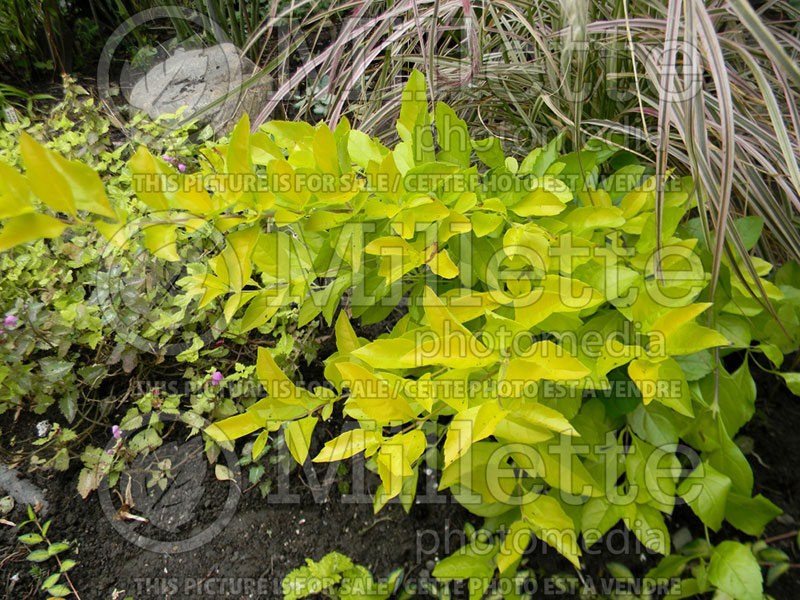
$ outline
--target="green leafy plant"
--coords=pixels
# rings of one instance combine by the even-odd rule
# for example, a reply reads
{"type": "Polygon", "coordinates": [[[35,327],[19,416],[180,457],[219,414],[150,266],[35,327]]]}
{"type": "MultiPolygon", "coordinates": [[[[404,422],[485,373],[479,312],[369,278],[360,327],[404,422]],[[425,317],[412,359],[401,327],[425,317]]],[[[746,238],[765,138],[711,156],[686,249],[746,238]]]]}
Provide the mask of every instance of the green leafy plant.
{"type": "MultiPolygon", "coordinates": [[[[404,88],[397,133],[401,140],[392,150],[341,120],[335,125],[272,121],[253,133],[245,116],[225,143],[202,148],[196,172],[176,173],[142,146],[128,162],[136,193],[155,232],[143,244],[163,262],[178,262],[180,245],[206,227],[223,239],[212,256],[196,261],[181,283],[186,293],[199,298],[198,309],[216,305],[224,320],[226,335],[236,337],[267,327],[282,307],[297,305],[299,329],[321,316],[334,329],[336,350],[325,362],[326,384],[307,389],[295,384],[278,365],[268,345],[258,346],[255,372],[268,397],[243,400],[244,411],[220,420],[204,432],[221,445],[257,432],[260,445],[280,436],[297,464],[307,461],[314,429],[338,410],[356,427],[325,443],[315,462],[340,461],[362,452],[381,481],[374,498],[376,512],[395,497],[409,510],[423,464],[441,472],[439,487],[486,521],[481,553],[468,545],[448,572],[441,562],[434,575],[442,579],[476,577],[481,594],[494,578],[513,578],[527,544],[536,535],[581,569],[580,539],[588,548],[620,521],[650,551],[670,556],[673,547],[664,517],[684,501],[708,530],[718,531],[724,522],[755,537],[781,510],[754,490],[752,469],[734,439],[755,412],[756,390],[750,367],[765,359],[778,369],[785,354],[797,350],[800,324],[797,265],[789,262],[771,276],[772,264],[755,256],[731,254],[716,260],[714,244],[703,235],[708,209],[690,178],[661,174],[609,140],[597,140],[577,151],[561,154],[562,135],[519,159],[504,156],[499,138],[473,139],[465,122],[443,102],[430,109],[424,76],[413,70],[404,88]],[[350,320],[385,324],[376,339],[359,337],[350,320]],[[763,289],[769,305],[753,293],[763,289]]],[[[109,205],[99,179],[77,162],[63,161],[23,136],[24,176],[11,169],[6,194],[18,206],[0,232],[0,248],[91,224],[122,245],[137,229],[109,205]],[[36,187],[40,174],[59,174],[46,195],[36,187]]],[[[739,543],[726,540],[711,553],[708,582],[739,600],[754,600],[762,571],[724,567],[743,558],[739,543]],[[745,592],[734,586],[741,573],[745,592]]],[[[745,248],[752,251],[764,227],[761,219],[741,219],[734,224],[745,248]]]]}
{"type": "Polygon", "coordinates": [[[402,577],[402,569],[394,571],[385,582],[375,582],[369,570],[360,565],[356,565],[346,556],[337,552],[330,552],[318,562],[306,558],[306,565],[290,572],[281,582],[285,600],[295,600],[319,593],[327,598],[338,600],[359,600],[364,599],[385,600],[391,596],[398,582],[402,577]]]}
{"type": "MultiPolygon", "coordinates": [[[[773,598],[767,594],[762,594],[760,583],[762,578],[761,565],[770,567],[765,581],[767,585],[772,584],[792,566],[786,553],[767,544],[763,539],[753,544],[744,544],[733,541],[724,541],[713,547],[705,539],[697,539],[682,547],[675,554],[665,557],[639,581],[627,567],[618,563],[607,563],[606,569],[614,580],[621,583],[630,590],[640,590],[639,592],[603,593],[601,597],[616,600],[620,598],[642,599],[652,597],[659,589],[666,593],[665,598],[692,598],[709,592],[718,591],[732,598],[773,598]]],[[[583,585],[578,578],[565,574],[555,576],[566,583],[565,588],[579,590],[585,594],[598,594],[597,590],[591,585],[583,585]]]]}
{"type": "MultiPolygon", "coordinates": [[[[115,413],[134,423],[136,415],[152,424],[147,433],[155,441],[158,419],[149,416],[179,407],[184,417],[202,428],[203,419],[220,419],[244,409],[241,397],[250,393],[254,367],[236,364],[237,348],[249,340],[234,336],[209,348],[202,348],[200,312],[187,311],[189,298],[171,287],[172,272],[155,269],[141,257],[151,255],[140,243],[145,236],[127,240],[125,253],[113,246],[101,232],[93,228],[17,247],[0,255],[0,274],[4,282],[0,298],[0,413],[9,412],[15,420],[25,411],[48,416],[49,429],[34,437],[33,452],[17,444],[25,435],[4,436],[3,449],[11,463],[29,462],[30,468],[66,470],[74,458],[82,459],[83,468],[77,489],[86,497],[106,473],[115,481],[124,465],[147,447],[126,447],[124,455],[110,457],[97,443],[105,444],[112,426],[122,422],[115,413]],[[187,348],[180,358],[193,363],[192,368],[182,370],[173,390],[146,397],[154,362],[142,356],[149,352],[159,353],[173,339],[187,348]],[[225,381],[217,387],[209,385],[210,373],[217,369],[225,370],[225,381]],[[112,399],[100,390],[122,388],[112,399]],[[59,423],[50,411],[54,405],[61,414],[59,423]],[[174,292],[165,298],[164,289],[174,292]]],[[[149,140],[154,150],[175,160],[192,164],[192,144],[204,142],[192,124],[170,132],[138,115],[124,125],[132,138],[112,141],[110,121],[86,90],[67,77],[62,98],[41,121],[24,116],[18,122],[5,124],[0,135],[0,169],[6,186],[8,169],[23,164],[19,140],[23,132],[57,154],[92,168],[103,181],[103,188],[120,214],[136,215],[139,211],[126,164],[140,138],[149,140]]],[[[275,354],[290,364],[313,360],[316,351],[314,326],[296,331],[297,309],[283,307],[272,321],[275,354]]],[[[14,211],[13,190],[3,186],[1,215],[14,211]]]]}
{"type": "MultiPolygon", "coordinates": [[[[332,98],[326,117],[333,123],[346,113],[364,131],[393,140],[392,122],[398,110],[404,70],[412,66],[425,72],[433,99],[448,102],[473,131],[510,141],[515,158],[522,159],[523,150],[552,136],[554,131],[569,130],[573,150],[578,150],[589,140],[616,132],[626,137],[622,144],[654,165],[661,176],[668,163],[694,178],[699,202],[705,203],[704,236],[712,238],[716,262],[724,252],[738,252],[751,276],[754,270],[732,223],[733,211],[763,217],[767,232],[760,251],[766,256],[800,258],[800,239],[797,233],[800,179],[796,105],[800,96],[800,71],[797,67],[797,4],[781,0],[766,11],[739,0],[718,10],[697,2],[635,3],[531,2],[524,0],[485,4],[454,0],[432,2],[361,3],[355,21],[340,30],[336,42],[311,56],[300,73],[284,80],[254,123],[264,123],[283,100],[303,84],[307,72],[316,83],[329,73],[336,73],[326,91],[332,98]]],[[[324,30],[328,21],[349,14],[350,3],[334,2],[324,18],[309,26],[324,30]]],[[[656,197],[659,225],[664,206],[660,190],[656,197]]],[[[314,118],[309,105],[300,116],[314,118]]]]}
{"type": "Polygon", "coordinates": [[[20,2],[16,0],[0,2],[0,58],[6,67],[17,67],[26,78],[30,78],[34,69],[57,69],[65,73],[64,57],[66,53],[68,34],[67,24],[59,3],[52,0],[43,0],[31,3],[20,2]]]}
{"type": "MultiPolygon", "coordinates": [[[[173,385],[172,390],[156,388],[131,396],[128,409],[120,416],[119,423],[111,427],[111,435],[118,440],[110,449],[104,449],[91,445],[85,447],[81,455],[83,466],[79,477],[78,491],[85,499],[106,478],[112,488],[119,485],[123,492],[127,480],[120,481],[120,477],[136,460],[149,455],[161,447],[172,421],[178,419],[188,427],[187,437],[196,436],[205,427],[207,420],[234,414],[243,408],[243,400],[248,399],[254,386],[254,367],[235,363],[231,372],[224,376],[212,367],[206,372],[198,372],[194,367],[185,371],[185,390],[173,385]],[[214,379],[214,373],[218,373],[218,379],[214,379]]],[[[260,461],[276,459],[275,455],[267,453],[270,448],[265,438],[262,443],[250,443],[243,449],[239,466],[249,466],[248,478],[253,486],[258,486],[263,496],[270,491],[271,481],[262,480],[266,469],[260,461]]],[[[215,463],[219,452],[218,445],[208,443],[205,448],[210,462],[215,463]]],[[[164,479],[154,472],[153,481],[164,479]]]]}
{"type": "Polygon", "coordinates": [[[78,564],[75,560],[61,557],[72,545],[66,541],[52,543],[47,534],[51,523],[51,519],[42,524],[32,507],[27,507],[28,519],[19,524],[20,529],[27,525],[33,525],[37,531],[19,535],[18,540],[27,546],[29,552],[26,558],[41,569],[43,564],[54,558],[58,567],[57,571],[47,576],[41,584],[40,589],[44,591],[52,598],[61,598],[73,595],[76,599],[80,600],[80,594],[76,591],[68,572],[78,564]]]}
{"type": "Polygon", "coordinates": [[[0,108],[3,112],[3,119],[6,121],[17,121],[18,117],[12,106],[24,107],[29,117],[33,116],[33,106],[34,102],[42,100],[54,100],[56,99],[48,94],[37,94],[29,93],[14,87],[7,84],[0,83],[0,108]]]}
{"type": "Polygon", "coordinates": [[[260,493],[262,498],[267,496],[270,492],[272,488],[272,480],[264,478],[266,469],[263,460],[271,448],[266,435],[258,437],[244,446],[241,457],[238,462],[239,466],[248,467],[247,478],[251,487],[258,487],[260,493]]]}
{"type": "MultiPolygon", "coordinates": [[[[772,598],[762,592],[762,581],[770,585],[792,567],[786,554],[762,541],[749,544],[726,540],[715,546],[701,538],[686,544],[661,560],[641,577],[636,577],[629,568],[622,564],[613,562],[607,563],[604,570],[609,576],[597,582],[570,573],[551,573],[546,575],[555,590],[583,597],[613,600],[648,600],[657,596],[673,600],[698,597],[711,592],[723,593],[732,598],[772,598]],[[763,578],[762,569],[768,567],[767,577],[763,578]]],[[[487,557],[496,556],[503,541],[498,543],[485,533],[478,533],[469,543],[450,556],[438,562],[433,572],[440,584],[423,579],[422,588],[434,597],[449,598],[448,582],[458,578],[492,582],[487,557]]],[[[524,588],[525,577],[537,578],[535,573],[521,569],[506,579],[505,590],[518,583],[517,589],[524,588]]]]}
{"type": "Polygon", "coordinates": [[[326,114],[329,106],[333,98],[327,91],[331,81],[327,75],[310,87],[301,95],[297,95],[297,100],[293,106],[297,109],[303,109],[310,107],[313,114],[319,116],[326,114]]]}

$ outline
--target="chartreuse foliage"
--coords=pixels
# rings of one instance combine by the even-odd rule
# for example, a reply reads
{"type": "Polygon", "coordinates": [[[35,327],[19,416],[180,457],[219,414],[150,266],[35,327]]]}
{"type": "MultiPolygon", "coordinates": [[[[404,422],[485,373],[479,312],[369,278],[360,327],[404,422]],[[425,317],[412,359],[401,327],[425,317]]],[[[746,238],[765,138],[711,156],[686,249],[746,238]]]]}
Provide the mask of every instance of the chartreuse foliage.
{"type": "Polygon", "coordinates": [[[337,552],[330,552],[318,562],[306,558],[306,565],[290,572],[281,582],[285,600],[297,600],[310,595],[321,594],[329,598],[341,600],[385,600],[390,596],[402,574],[402,570],[395,570],[385,582],[375,582],[369,570],[361,565],[354,564],[350,558],[337,552]]]}
{"type": "MultiPolygon", "coordinates": [[[[35,454],[26,453],[31,468],[66,470],[78,455],[86,467],[78,488],[84,496],[108,473],[100,471],[113,461],[101,448],[86,446],[92,423],[107,432],[118,406],[132,399],[129,395],[103,393],[119,374],[130,389],[140,389],[148,352],[161,351],[174,333],[187,351],[176,359],[195,362],[183,375],[197,389],[202,389],[200,372],[212,364],[227,370],[221,360],[227,348],[191,344],[203,331],[204,311],[192,311],[187,317],[182,296],[162,293],[171,286],[169,273],[148,256],[141,244],[144,236],[128,240],[126,252],[118,251],[94,228],[85,227],[54,239],[41,239],[0,253],[0,412],[45,414],[55,404],[63,417],[33,442],[35,454]],[[132,384],[128,376],[140,379],[132,384]]],[[[0,222],[29,236],[42,233],[20,227],[13,214],[42,213],[62,201],[56,172],[36,163],[39,158],[56,161],[67,172],[80,174],[68,184],[67,196],[82,197],[84,191],[72,188],[81,180],[97,195],[99,206],[113,205],[115,211],[137,213],[127,160],[137,148],[136,137],[151,139],[151,151],[189,161],[193,147],[186,142],[193,125],[168,131],[159,123],[144,125],[139,114],[124,126],[140,132],[127,142],[111,141],[111,124],[85,89],[65,78],[62,101],[48,108],[47,117],[33,122],[25,116],[16,124],[6,123],[0,129],[0,222]],[[22,132],[43,143],[46,150],[22,137],[22,132]],[[22,177],[16,168],[27,167],[27,177],[22,177]]],[[[203,393],[156,402],[140,401],[161,411],[181,399],[193,406],[186,414],[223,417],[238,412],[236,395],[214,403],[203,393]]],[[[284,355],[296,340],[284,332],[297,310],[287,306],[272,322],[284,355]]],[[[58,227],[78,221],[54,209],[46,215],[59,221],[58,227]]],[[[104,216],[98,228],[114,233],[120,228],[104,216]]],[[[79,219],[86,221],[90,214],[78,208],[79,219]]],[[[14,436],[9,434],[8,449],[14,446],[14,436]]],[[[194,133],[203,140],[207,132],[194,133]]],[[[313,333],[309,326],[303,336],[313,333]]]]}
{"type": "MultiPolygon", "coordinates": [[[[753,497],[753,474],[734,437],[754,413],[755,385],[749,369],[751,355],[779,367],[784,353],[795,350],[800,329],[800,296],[795,266],[788,265],[770,280],[771,265],[753,256],[760,281],[755,282],[737,262],[724,262],[716,295],[709,301],[710,253],[701,238],[692,181],[667,176],[661,241],[655,240],[655,181],[652,170],[606,141],[561,155],[561,136],[519,161],[504,157],[499,139],[472,140],[463,121],[443,103],[430,112],[422,75],[414,70],[404,92],[397,130],[401,141],[391,150],[341,120],[333,130],[326,123],[269,122],[252,134],[246,116],[235,128],[227,144],[206,151],[200,173],[172,174],[143,147],[129,162],[138,196],[150,209],[148,247],[165,261],[175,260],[178,236],[212,228],[224,241],[219,252],[183,281],[202,307],[218,302],[234,335],[265,326],[282,305],[298,304],[301,326],[320,315],[335,326],[336,351],[325,363],[329,387],[299,388],[280,370],[268,349],[258,348],[257,374],[268,395],[242,413],[216,423],[206,432],[221,443],[259,431],[258,444],[282,427],[289,450],[298,463],[306,461],[314,428],[339,406],[357,426],[326,443],[314,462],[339,461],[363,451],[382,482],[375,496],[376,511],[395,496],[410,507],[422,463],[441,468],[440,484],[495,531],[488,553],[468,546],[436,569],[440,578],[512,576],[532,535],[546,541],[579,568],[581,540],[589,547],[621,520],[648,549],[668,555],[672,549],[665,518],[681,500],[714,532],[725,522],[754,536],[781,510],[760,495],[753,497]],[[392,330],[371,341],[357,335],[349,318],[369,323],[388,319],[392,330]],[[780,323],[750,294],[756,283],[764,288],[780,323]],[[738,351],[738,368],[728,369],[720,358],[738,351]],[[409,308],[397,321],[394,316],[401,300],[409,308]],[[678,448],[681,440],[698,451],[692,455],[678,448]],[[350,309],[334,315],[343,298],[350,309]]],[[[0,236],[5,247],[25,239],[54,235],[86,212],[114,216],[101,198],[99,182],[76,164],[63,162],[24,140],[27,175],[4,178],[4,194],[17,204],[0,236]],[[57,173],[49,194],[34,182],[41,170],[57,173]],[[33,195],[59,214],[58,218],[33,212],[33,195]]],[[[716,586],[737,599],[756,600],[761,571],[741,568],[745,547],[728,541],[700,560],[691,584],[698,593],[716,586]]],[[[750,249],[758,239],[762,223],[744,218],[736,224],[750,249]]],[[[102,229],[123,244],[129,228],[117,233],[102,229]]]]}

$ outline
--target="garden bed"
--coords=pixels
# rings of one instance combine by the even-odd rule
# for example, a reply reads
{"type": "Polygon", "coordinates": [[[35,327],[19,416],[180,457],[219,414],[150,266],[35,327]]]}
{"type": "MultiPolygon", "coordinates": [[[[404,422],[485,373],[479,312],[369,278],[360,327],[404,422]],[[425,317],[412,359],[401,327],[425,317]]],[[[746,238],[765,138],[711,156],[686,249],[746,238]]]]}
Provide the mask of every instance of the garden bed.
{"type": "MultiPolygon", "coordinates": [[[[307,557],[317,560],[332,550],[342,552],[383,579],[396,568],[403,568],[407,584],[430,576],[432,563],[454,552],[463,540],[460,531],[468,521],[479,527],[481,521],[455,502],[447,491],[440,494],[441,504],[417,503],[407,514],[396,500],[375,516],[371,503],[345,503],[337,483],[352,480],[352,474],[337,475],[334,482],[325,482],[325,468],[307,463],[323,486],[311,489],[307,471],[295,470],[283,479],[289,486],[284,492],[299,496],[296,504],[275,503],[275,493],[263,499],[256,487],[244,492],[226,528],[199,549],[177,554],[164,554],[143,550],[120,534],[104,511],[97,493],[84,500],[77,495],[79,464],[65,473],[28,475],[43,490],[50,505],[51,538],[75,540],[77,566],[71,577],[83,600],[107,600],[117,590],[136,599],[281,598],[281,581],[288,572],[302,565],[307,557]],[[234,586],[249,586],[256,591],[249,595],[234,586]],[[449,542],[437,547],[436,540],[449,542]]],[[[755,474],[755,493],[763,493],[784,510],[784,514],[766,527],[764,538],[783,536],[797,529],[800,522],[800,435],[800,407],[779,379],[761,376],[756,416],[741,433],[753,438],[753,452],[748,457],[755,474]]],[[[17,542],[15,529],[5,526],[0,529],[0,554],[5,555],[0,573],[5,598],[40,598],[26,558],[25,546],[17,542]]],[[[645,549],[641,552],[614,553],[604,550],[586,557],[585,578],[598,582],[609,580],[608,562],[624,563],[637,576],[642,576],[658,562],[658,556],[645,549]]],[[[203,483],[206,493],[184,528],[177,532],[175,539],[185,538],[192,528],[203,528],[218,517],[226,495],[226,485],[208,472],[203,483]]],[[[529,552],[529,565],[542,576],[534,598],[546,598],[546,580],[555,573],[572,573],[570,563],[549,547],[543,553],[540,547],[529,552]]],[[[766,590],[776,599],[791,598],[800,585],[800,569],[792,569],[766,590]]],[[[668,523],[672,535],[687,524],[696,538],[704,535],[687,506],[679,506],[668,523]]],[[[35,425],[30,415],[15,423],[9,413],[0,417],[0,429],[7,435],[29,432],[35,425]]],[[[795,534],[773,544],[787,553],[794,564],[800,561],[795,534]]],[[[715,538],[748,538],[727,525],[715,538]]],[[[373,493],[379,483],[377,476],[368,473],[366,489],[373,493]]],[[[331,432],[320,432],[312,446],[312,456],[331,432]]],[[[7,518],[15,522],[24,518],[24,509],[18,506],[7,518]]],[[[615,527],[608,536],[624,536],[622,525],[615,527]]],[[[560,591],[557,597],[578,598],[560,591]]],[[[280,479],[275,465],[270,476],[280,479]]]]}
{"type": "MultiPolygon", "coordinates": [[[[45,505],[0,493],[0,594],[13,600],[44,597],[114,600],[244,598],[359,600],[530,600],[555,597],[601,600],[784,600],[800,588],[800,407],[800,285],[795,118],[797,71],[785,63],[800,51],[779,22],[780,51],[766,49],[760,20],[739,0],[718,20],[699,4],[679,18],[674,5],[646,8],[645,30],[627,34],[654,52],[673,28],[700,49],[702,110],[679,116],[662,88],[671,80],[621,51],[617,67],[634,74],[636,97],[621,98],[608,62],[588,65],[562,27],[582,36],[594,15],[554,3],[536,6],[542,39],[528,45],[530,8],[477,10],[457,1],[355,11],[335,1],[329,13],[310,11],[297,26],[318,60],[258,26],[260,4],[236,32],[238,48],[267,34],[263,52],[248,44],[252,58],[277,69],[278,90],[219,127],[129,113],[123,84],[99,90],[64,76],[64,97],[40,117],[18,95],[0,139],[0,458],[44,495],[45,505]],[[597,84],[583,105],[556,91],[528,104],[542,80],[597,84]],[[533,74],[526,69],[551,42],[565,43],[560,62],[546,50],[533,74]],[[434,64],[442,56],[466,78],[449,81],[434,64]],[[746,39],[766,55],[729,51],[746,39]],[[733,13],[744,37],[726,38],[733,13]],[[345,591],[354,581],[369,585],[370,595],[345,591]],[[708,140],[687,139],[686,132],[705,130],[708,140]],[[709,43],[715,26],[724,51],[709,43]]],[[[166,29],[152,29],[105,67],[122,83],[182,43],[166,29]]],[[[591,21],[592,57],[618,41],[606,21],[591,21]]],[[[187,48],[211,42],[185,22],[187,48]]],[[[196,73],[195,88],[204,90],[209,71],[196,73]]]]}

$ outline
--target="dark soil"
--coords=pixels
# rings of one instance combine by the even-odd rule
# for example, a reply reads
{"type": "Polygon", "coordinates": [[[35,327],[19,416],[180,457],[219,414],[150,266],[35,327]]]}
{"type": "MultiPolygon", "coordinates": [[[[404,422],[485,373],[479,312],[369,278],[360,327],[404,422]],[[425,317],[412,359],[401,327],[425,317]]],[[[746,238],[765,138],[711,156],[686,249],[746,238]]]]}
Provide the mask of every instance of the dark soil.
{"type": "MultiPolygon", "coordinates": [[[[113,597],[114,590],[126,590],[119,598],[131,596],[137,600],[198,598],[282,598],[280,583],[288,571],[303,565],[306,557],[318,560],[331,551],[340,551],[382,578],[397,567],[418,568],[431,558],[447,555],[461,544],[457,533],[462,529],[468,513],[456,504],[414,505],[408,515],[396,501],[391,503],[375,516],[371,496],[380,480],[367,471],[363,488],[370,496],[359,495],[358,473],[363,473],[363,462],[356,459],[342,477],[325,465],[307,465],[284,476],[279,464],[272,465],[267,476],[273,478],[273,491],[263,499],[257,487],[248,488],[246,467],[242,471],[244,490],[225,529],[199,548],[174,555],[144,550],[131,542],[137,534],[157,540],[186,540],[221,518],[230,483],[216,480],[212,468],[206,471],[198,504],[188,507],[190,519],[174,533],[132,520],[116,521],[104,511],[98,491],[83,500],[77,495],[78,464],[68,472],[45,477],[36,472],[31,479],[45,490],[53,521],[47,536],[52,540],[75,540],[76,553],[68,555],[80,563],[70,574],[83,600],[106,600],[113,597]],[[422,552],[434,548],[433,539],[441,540],[450,529],[455,533],[448,552],[422,552]],[[346,497],[339,488],[338,481],[347,481],[351,487],[346,497]],[[418,552],[417,536],[425,547],[418,552]],[[114,525],[128,530],[121,534],[114,525]]],[[[11,527],[0,529],[0,553],[4,556],[0,570],[0,598],[17,599],[43,597],[34,591],[29,568],[11,527]],[[10,584],[16,573],[20,580],[14,587],[10,584]]],[[[311,448],[312,457],[331,435],[323,429],[311,448]]],[[[17,522],[24,519],[24,509],[18,506],[7,518],[17,522]]],[[[121,505],[118,497],[111,498],[115,510],[121,505]]],[[[141,514],[134,505],[129,512],[141,514]]]]}

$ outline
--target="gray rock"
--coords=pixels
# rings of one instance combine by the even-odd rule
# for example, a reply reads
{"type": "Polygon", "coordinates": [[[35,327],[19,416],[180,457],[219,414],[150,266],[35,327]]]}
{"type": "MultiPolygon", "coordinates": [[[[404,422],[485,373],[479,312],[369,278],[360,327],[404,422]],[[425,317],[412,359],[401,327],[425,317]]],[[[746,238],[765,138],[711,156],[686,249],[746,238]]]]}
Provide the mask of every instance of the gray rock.
{"type": "MultiPolygon", "coordinates": [[[[182,106],[189,107],[183,116],[188,116],[236,89],[256,72],[257,66],[245,57],[241,57],[237,48],[232,43],[224,43],[210,47],[194,50],[179,49],[166,60],[155,65],[134,85],[129,101],[132,106],[146,112],[154,119],[162,115],[174,113],[182,106]]],[[[229,131],[245,111],[254,117],[267,101],[272,90],[272,80],[265,76],[244,92],[235,92],[225,100],[199,117],[200,122],[209,123],[217,134],[229,131]]]]}
{"type": "Polygon", "coordinates": [[[17,504],[23,506],[30,505],[32,506],[41,505],[41,515],[46,516],[49,510],[49,506],[43,491],[27,479],[18,471],[3,464],[0,464],[0,490],[4,491],[13,497],[17,504]]]}

